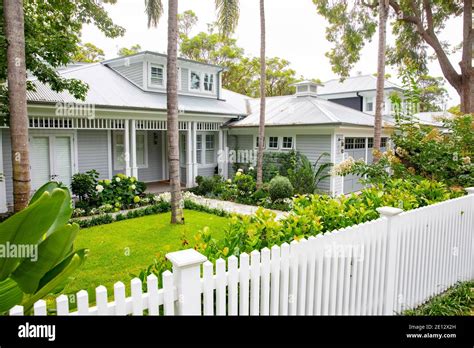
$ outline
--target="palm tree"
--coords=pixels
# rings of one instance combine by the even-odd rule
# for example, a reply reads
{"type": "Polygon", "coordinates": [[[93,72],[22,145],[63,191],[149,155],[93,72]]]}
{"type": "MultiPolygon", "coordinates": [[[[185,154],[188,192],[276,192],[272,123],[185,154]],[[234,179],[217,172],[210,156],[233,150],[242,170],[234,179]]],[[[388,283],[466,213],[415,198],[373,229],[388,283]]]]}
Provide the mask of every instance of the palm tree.
{"type": "MultiPolygon", "coordinates": [[[[183,210],[181,203],[182,199],[179,172],[179,139],[178,116],[177,72],[177,50],[178,28],[177,20],[178,0],[168,0],[168,37],[167,60],[167,126],[169,173],[171,190],[171,224],[179,224],[184,222],[183,210]]],[[[145,0],[146,11],[148,19],[148,27],[154,26],[156,27],[163,12],[163,5],[161,0],[145,0]]]]}
{"type": "Polygon", "coordinates": [[[373,149],[376,150],[373,159],[374,162],[378,162],[380,155],[382,121],[382,110],[384,98],[385,63],[386,39],[386,27],[388,12],[388,0],[379,0],[379,21],[378,54],[377,78],[376,89],[375,117],[374,134],[374,142],[373,149]]]}
{"type": "Polygon", "coordinates": [[[266,93],[265,89],[266,81],[266,66],[265,47],[266,49],[265,21],[264,0],[260,0],[260,25],[261,29],[260,33],[261,37],[260,60],[261,69],[260,86],[260,109],[259,132],[259,138],[257,158],[257,180],[256,185],[257,189],[261,188],[263,180],[263,156],[265,137],[265,120],[266,98],[266,93]]]}
{"type": "Polygon", "coordinates": [[[28,204],[31,186],[30,173],[28,133],[28,128],[29,124],[28,120],[26,98],[26,75],[25,52],[24,21],[23,0],[4,0],[3,4],[4,10],[5,36],[8,44],[7,49],[8,92],[10,120],[10,129],[12,153],[14,211],[17,212],[25,208],[28,204]]]}
{"type": "MultiPolygon", "coordinates": [[[[260,62],[261,67],[260,90],[260,111],[259,134],[257,161],[257,188],[261,187],[263,179],[263,158],[264,144],[265,122],[265,111],[266,101],[265,97],[266,93],[265,87],[266,83],[266,63],[265,50],[266,46],[265,23],[264,0],[260,0],[260,15],[261,39],[260,62]]],[[[239,0],[215,0],[218,17],[217,23],[222,35],[228,35],[234,32],[239,20],[239,0]]]]}

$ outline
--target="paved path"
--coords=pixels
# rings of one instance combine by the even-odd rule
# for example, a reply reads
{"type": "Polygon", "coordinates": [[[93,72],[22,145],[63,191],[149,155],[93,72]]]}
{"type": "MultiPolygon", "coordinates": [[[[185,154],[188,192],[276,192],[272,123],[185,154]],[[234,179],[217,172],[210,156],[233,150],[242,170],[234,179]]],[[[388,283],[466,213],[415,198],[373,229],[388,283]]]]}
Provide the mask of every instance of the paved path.
{"type": "MultiPolygon", "coordinates": [[[[207,206],[211,208],[220,209],[230,213],[235,213],[243,215],[253,215],[259,207],[254,206],[241,204],[233,202],[226,201],[195,196],[188,198],[199,204],[207,206]]],[[[288,212],[281,211],[277,210],[268,209],[276,214],[276,220],[280,220],[288,215],[288,212]]]]}

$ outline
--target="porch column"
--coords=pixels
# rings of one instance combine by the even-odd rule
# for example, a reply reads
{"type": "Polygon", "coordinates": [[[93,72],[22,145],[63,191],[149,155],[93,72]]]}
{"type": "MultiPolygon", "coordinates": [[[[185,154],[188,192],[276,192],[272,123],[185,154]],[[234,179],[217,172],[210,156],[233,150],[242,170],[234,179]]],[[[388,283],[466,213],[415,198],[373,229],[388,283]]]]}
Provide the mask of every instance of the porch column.
{"type": "Polygon", "coordinates": [[[192,158],[193,178],[194,178],[199,175],[198,174],[197,152],[197,124],[196,122],[192,122],[192,140],[194,147],[193,145],[192,158]]]}
{"type": "Polygon", "coordinates": [[[131,120],[131,160],[132,158],[131,167],[131,175],[135,177],[136,178],[138,178],[137,158],[136,143],[136,120],[131,120]]]}
{"type": "Polygon", "coordinates": [[[218,165],[218,174],[224,177],[225,158],[224,149],[224,136],[223,131],[221,128],[219,131],[219,144],[217,157],[218,165]]]}
{"type": "Polygon", "coordinates": [[[225,130],[223,132],[223,138],[224,160],[223,175],[225,179],[228,179],[228,175],[229,161],[228,163],[229,158],[228,143],[227,145],[228,136],[228,132],[229,131],[225,130]]]}
{"type": "Polygon", "coordinates": [[[0,127],[0,213],[4,213],[7,212],[6,194],[5,173],[3,163],[3,157],[2,136],[2,130],[0,127]]]}
{"type": "Polygon", "coordinates": [[[189,188],[194,186],[194,180],[193,159],[193,147],[192,126],[192,122],[187,122],[186,143],[186,187],[189,188]]]}
{"type": "Polygon", "coordinates": [[[124,150],[125,170],[125,174],[128,176],[132,175],[131,174],[130,159],[130,151],[129,122],[131,120],[126,119],[125,121],[124,134],[124,150]]]}

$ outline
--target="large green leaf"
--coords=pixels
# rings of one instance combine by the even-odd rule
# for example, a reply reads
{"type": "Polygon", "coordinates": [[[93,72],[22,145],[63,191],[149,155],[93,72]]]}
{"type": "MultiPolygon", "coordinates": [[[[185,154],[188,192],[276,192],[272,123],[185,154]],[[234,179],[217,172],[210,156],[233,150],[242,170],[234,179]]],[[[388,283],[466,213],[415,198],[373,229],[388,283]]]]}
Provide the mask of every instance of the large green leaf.
{"type": "Polygon", "coordinates": [[[75,239],[79,230],[79,226],[75,224],[73,225],[65,225],[48,236],[38,247],[38,256],[37,260],[25,259],[16,269],[12,274],[11,278],[16,281],[22,290],[26,293],[31,294],[35,292],[38,288],[39,283],[42,277],[62,261],[66,255],[70,253],[74,239],[75,239]]]}
{"type": "Polygon", "coordinates": [[[72,214],[73,209],[72,206],[72,202],[70,192],[66,187],[62,186],[56,182],[48,182],[39,188],[31,199],[29,204],[31,205],[35,202],[42,196],[44,192],[48,192],[51,194],[54,190],[59,189],[65,191],[67,198],[63,203],[61,209],[62,213],[58,217],[56,221],[49,229],[46,233],[46,235],[51,234],[54,230],[63,225],[67,224],[72,214]]]}
{"type": "Polygon", "coordinates": [[[31,309],[35,302],[41,299],[47,295],[67,279],[68,277],[72,275],[75,270],[82,265],[86,258],[88,253],[88,249],[81,249],[71,254],[41,279],[38,292],[24,300],[23,304],[25,313],[31,309]]]}
{"type": "MultiPolygon", "coordinates": [[[[0,224],[0,245],[7,246],[7,242],[11,245],[17,246],[23,244],[31,245],[39,243],[42,236],[54,226],[57,226],[58,220],[69,219],[70,211],[64,208],[64,202],[69,200],[69,195],[66,190],[60,189],[55,189],[50,193],[45,191],[40,198],[23,210],[0,224]]],[[[22,258],[5,257],[0,259],[0,281],[4,280],[15,270],[22,258]]]]}
{"type": "Polygon", "coordinates": [[[0,282],[0,314],[7,311],[16,305],[20,304],[23,298],[23,293],[19,287],[17,283],[10,278],[8,278],[0,282]]]}

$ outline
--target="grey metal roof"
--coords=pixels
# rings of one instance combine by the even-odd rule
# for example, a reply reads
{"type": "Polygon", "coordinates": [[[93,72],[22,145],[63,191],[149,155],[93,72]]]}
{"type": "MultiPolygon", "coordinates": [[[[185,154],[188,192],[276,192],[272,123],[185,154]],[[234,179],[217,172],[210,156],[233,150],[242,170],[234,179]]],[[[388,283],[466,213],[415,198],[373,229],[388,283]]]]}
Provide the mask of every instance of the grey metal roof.
{"type": "MultiPolygon", "coordinates": [[[[352,109],[321,98],[306,96],[308,97],[298,97],[294,95],[288,96],[272,97],[266,98],[266,118],[265,122],[266,126],[284,126],[307,125],[328,125],[341,124],[357,126],[366,126],[373,127],[374,123],[374,116],[352,109]]],[[[249,102],[251,113],[245,118],[232,124],[231,127],[255,127],[259,125],[260,99],[250,99],[249,102]]]]}
{"type": "MultiPolygon", "coordinates": [[[[323,85],[318,88],[318,95],[334,94],[367,91],[372,90],[376,90],[376,77],[372,75],[363,75],[359,76],[349,77],[342,81],[341,83],[340,79],[334,79],[324,82],[323,85]]],[[[402,90],[401,87],[385,79],[384,89],[395,89],[402,90]]]]}
{"type": "MultiPolygon", "coordinates": [[[[72,78],[81,80],[89,85],[89,89],[86,98],[84,102],[76,99],[67,92],[58,93],[51,90],[50,86],[45,85],[34,79],[31,80],[36,87],[36,91],[27,91],[27,101],[32,102],[55,103],[59,102],[66,103],[84,103],[93,104],[97,107],[120,108],[131,108],[157,110],[166,110],[167,106],[165,93],[149,92],[143,90],[133,84],[110,68],[100,63],[95,63],[82,66],[77,68],[67,69],[59,71],[60,75],[65,78],[72,78]]],[[[178,99],[179,109],[188,112],[216,114],[235,116],[243,114],[242,111],[223,100],[209,98],[179,95],[178,99]]]]}

